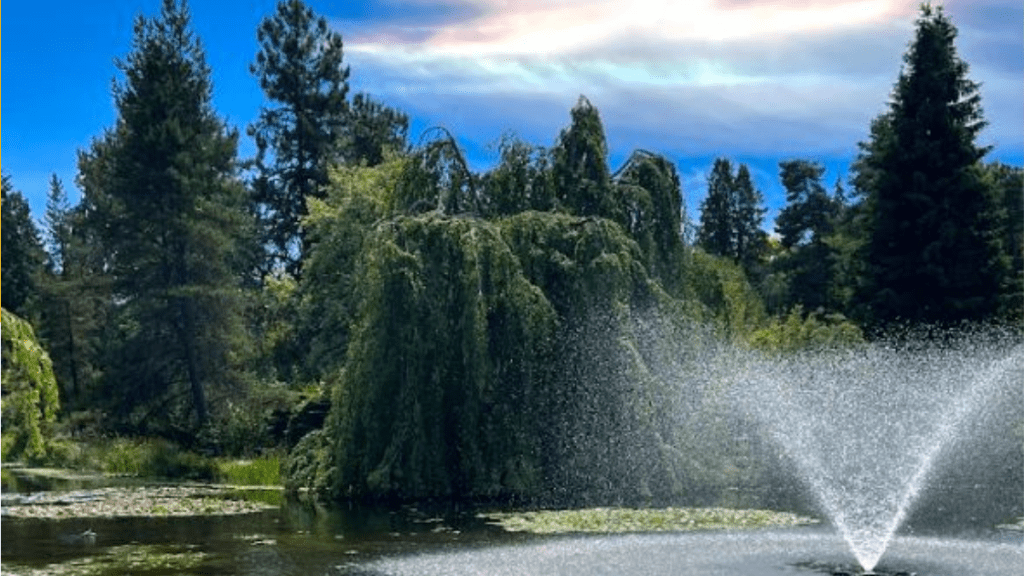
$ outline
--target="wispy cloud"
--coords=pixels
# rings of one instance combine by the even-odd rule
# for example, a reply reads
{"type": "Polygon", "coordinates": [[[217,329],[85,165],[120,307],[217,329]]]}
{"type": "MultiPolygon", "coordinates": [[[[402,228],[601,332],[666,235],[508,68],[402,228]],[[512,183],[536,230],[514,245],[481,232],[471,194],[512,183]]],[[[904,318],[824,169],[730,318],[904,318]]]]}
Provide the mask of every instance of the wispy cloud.
{"type": "MultiPolygon", "coordinates": [[[[468,0],[446,5],[417,0],[383,3],[395,13],[430,10],[431,18],[339,21],[356,84],[418,113],[428,113],[438,121],[492,136],[507,128],[529,135],[563,125],[577,94],[586,93],[602,112],[613,145],[642,145],[695,154],[850,154],[865,135],[871,118],[883,110],[913,30],[918,0],[698,0],[684,1],[468,0]]],[[[983,82],[991,138],[1002,144],[1019,143],[1022,123],[1019,82],[1022,66],[1020,28],[1022,8],[1017,0],[947,1],[946,5],[961,29],[962,54],[972,62],[972,77],[983,82]]]]}

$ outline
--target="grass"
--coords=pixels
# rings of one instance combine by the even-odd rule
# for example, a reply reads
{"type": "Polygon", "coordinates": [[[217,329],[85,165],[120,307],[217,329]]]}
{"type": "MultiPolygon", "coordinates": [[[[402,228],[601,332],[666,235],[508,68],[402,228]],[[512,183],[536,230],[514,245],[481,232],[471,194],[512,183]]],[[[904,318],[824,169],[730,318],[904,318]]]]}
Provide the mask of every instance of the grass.
{"type": "Polygon", "coordinates": [[[280,486],[282,482],[280,471],[281,455],[274,453],[250,460],[239,460],[209,457],[183,450],[169,442],[157,439],[138,439],[116,438],[115,439],[80,443],[64,442],[60,444],[59,456],[50,465],[77,470],[91,470],[113,475],[138,477],[193,480],[251,486],[280,486]]]}
{"type": "Polygon", "coordinates": [[[478,515],[511,532],[528,532],[540,534],[652,532],[721,529],[745,529],[801,525],[814,523],[818,520],[788,513],[765,510],[741,510],[722,508],[673,508],[651,509],[611,508],[591,508],[570,510],[548,510],[508,513],[491,513],[478,515]]]}
{"type": "Polygon", "coordinates": [[[270,454],[251,460],[221,460],[217,461],[218,475],[218,480],[227,484],[253,486],[277,486],[282,485],[280,455],[270,454]]]}

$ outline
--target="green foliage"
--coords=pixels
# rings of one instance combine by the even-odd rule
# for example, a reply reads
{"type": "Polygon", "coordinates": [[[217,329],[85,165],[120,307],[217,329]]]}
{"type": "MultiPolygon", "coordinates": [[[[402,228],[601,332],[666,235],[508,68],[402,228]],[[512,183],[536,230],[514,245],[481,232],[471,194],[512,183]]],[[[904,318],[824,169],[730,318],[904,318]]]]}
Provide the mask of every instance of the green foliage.
{"type": "Polygon", "coordinates": [[[300,301],[294,342],[301,342],[304,347],[305,373],[312,378],[318,378],[338,368],[344,359],[357,308],[360,289],[357,277],[359,259],[367,244],[374,236],[374,226],[386,216],[398,210],[397,192],[411,162],[408,158],[390,156],[382,163],[373,167],[354,166],[338,167],[331,171],[331,183],[323,200],[313,199],[309,202],[309,215],[302,223],[315,247],[307,259],[298,297],[300,301]]]}
{"type": "Polygon", "coordinates": [[[597,109],[584,96],[580,96],[578,101],[571,111],[572,122],[568,128],[562,131],[554,148],[552,169],[556,194],[562,208],[571,214],[581,216],[595,216],[618,219],[619,211],[611,191],[612,187],[607,161],[607,147],[603,126],[597,109]]]}
{"type": "Polygon", "coordinates": [[[896,84],[889,110],[872,125],[872,140],[863,146],[857,165],[857,186],[866,199],[870,216],[869,241],[866,245],[866,280],[860,293],[870,322],[879,328],[894,323],[952,323],[988,319],[998,310],[1001,283],[1008,263],[1001,245],[999,206],[991,187],[985,184],[979,163],[988,150],[974,142],[984,125],[978,85],[967,78],[968,65],[956,53],[954,42],[957,32],[941,7],[922,5],[914,40],[904,58],[905,65],[896,84]]]}
{"type": "Polygon", "coordinates": [[[683,273],[682,214],[682,195],[679,177],[675,168],[665,157],[644,151],[636,151],[616,175],[616,183],[623,206],[621,210],[623,217],[620,223],[640,245],[647,258],[647,266],[652,276],[660,280],[665,287],[673,291],[678,287],[683,273]]]}
{"type": "Polygon", "coordinates": [[[548,346],[554,317],[542,294],[522,277],[516,261],[493,226],[467,218],[400,217],[377,227],[359,269],[362,297],[344,371],[340,375],[333,402],[334,456],[339,476],[334,495],[403,499],[429,497],[493,497],[533,489],[536,447],[531,438],[536,425],[533,410],[544,348],[548,346]]]}
{"type": "Polygon", "coordinates": [[[217,479],[218,471],[216,463],[195,453],[186,451],[166,440],[152,439],[117,439],[92,448],[98,453],[99,468],[106,473],[149,478],[181,479],[210,481],[217,479]]]}
{"type": "MultiPolygon", "coordinates": [[[[273,272],[275,267],[282,264],[291,275],[298,275],[307,247],[301,233],[300,220],[306,213],[307,199],[323,197],[321,188],[328,183],[328,165],[338,159],[344,142],[349,69],[343,65],[343,42],[340,34],[330,30],[326,19],[318,16],[300,0],[281,0],[274,15],[264,18],[256,32],[260,49],[251,68],[265,94],[276,105],[263,108],[257,121],[249,127],[249,134],[254,137],[257,147],[256,165],[258,174],[253,184],[253,199],[258,206],[263,240],[272,251],[263,274],[273,272]]],[[[359,108],[364,117],[379,118],[378,112],[367,101],[359,108]]],[[[376,151],[366,142],[362,155],[373,155],[376,151]]]]}
{"type": "Polygon", "coordinates": [[[731,162],[723,157],[715,160],[708,182],[708,193],[701,206],[701,219],[696,242],[706,253],[727,257],[743,267],[748,276],[754,273],[765,251],[767,236],[761,228],[762,220],[766,211],[763,207],[763,196],[753,185],[748,168],[742,163],[733,176],[731,162]]]}
{"type": "Polygon", "coordinates": [[[788,284],[784,307],[799,305],[811,310],[822,309],[836,310],[839,306],[837,300],[842,297],[834,291],[843,250],[842,239],[834,238],[836,226],[843,210],[842,190],[837,182],[837,196],[830,197],[821,182],[825,169],[818,163],[802,160],[780,162],[780,178],[787,192],[787,204],[776,219],[776,230],[781,238],[781,247],[785,250],[771,263],[774,272],[785,274],[788,284]]]}
{"type": "Polygon", "coordinates": [[[28,203],[22,194],[14,189],[9,175],[2,175],[2,221],[0,225],[2,236],[2,307],[16,314],[25,315],[29,312],[30,305],[38,291],[39,277],[43,270],[45,255],[37,228],[32,220],[28,203]]]}
{"type": "Polygon", "coordinates": [[[729,260],[709,254],[701,250],[694,250],[688,271],[687,281],[692,292],[706,309],[704,319],[714,324],[721,335],[729,339],[742,338],[763,323],[765,316],[762,302],[744,275],[743,270],[729,260]]]}
{"type": "Polygon", "coordinates": [[[3,392],[2,419],[4,441],[2,459],[7,460],[23,456],[36,462],[46,456],[59,406],[58,388],[49,356],[39,343],[30,324],[4,308],[2,314],[2,383],[3,392]]]}
{"type": "Polygon", "coordinates": [[[813,349],[833,350],[852,346],[864,342],[860,328],[839,314],[822,315],[819,311],[806,314],[800,306],[796,306],[783,318],[775,318],[767,327],[754,331],[749,339],[752,346],[767,352],[780,353],[788,353],[813,349]]]}
{"type": "Polygon", "coordinates": [[[118,115],[116,125],[79,157],[80,181],[89,226],[97,235],[113,285],[116,333],[112,335],[105,379],[107,400],[118,409],[119,419],[130,428],[186,427],[185,415],[192,411],[200,428],[208,419],[207,387],[230,385],[237,375],[241,348],[240,295],[241,244],[248,225],[244,210],[244,191],[237,177],[237,132],[228,129],[212,110],[212,87],[203,49],[191,30],[188,9],[172,0],[165,0],[158,17],[136,19],[132,52],[118,64],[126,78],[113,89],[118,115]],[[163,405],[153,413],[155,405],[186,396],[172,411],[163,405]]]}
{"type": "Polygon", "coordinates": [[[526,143],[506,133],[498,144],[500,156],[498,165],[482,177],[481,184],[485,205],[485,212],[490,216],[507,216],[530,210],[538,210],[543,211],[552,209],[555,202],[550,153],[543,148],[526,143]]]}
{"type": "Polygon", "coordinates": [[[345,148],[343,156],[347,164],[373,166],[384,162],[388,153],[403,153],[407,145],[409,119],[406,114],[382,104],[365,94],[355,94],[348,108],[349,115],[346,123],[344,140],[345,148]]]}
{"type": "Polygon", "coordinates": [[[1020,324],[1024,321],[1024,169],[996,162],[985,166],[984,173],[987,185],[992,189],[1001,208],[1003,219],[1002,246],[1009,264],[1001,287],[1000,318],[1020,324]]]}

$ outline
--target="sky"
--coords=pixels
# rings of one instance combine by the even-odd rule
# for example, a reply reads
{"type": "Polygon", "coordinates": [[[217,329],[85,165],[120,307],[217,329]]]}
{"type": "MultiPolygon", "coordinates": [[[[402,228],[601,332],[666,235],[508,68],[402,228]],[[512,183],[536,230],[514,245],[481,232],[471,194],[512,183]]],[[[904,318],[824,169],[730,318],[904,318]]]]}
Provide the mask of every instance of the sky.
{"type": "MultiPolygon", "coordinates": [[[[636,147],[661,153],[678,164],[688,215],[696,221],[712,161],[723,156],[747,164],[770,209],[764,226],[769,229],[786,196],[777,178],[780,160],[807,158],[825,164],[827,185],[848,177],[848,168],[874,117],[884,112],[914,30],[918,0],[444,0],[306,0],[343,38],[352,92],[365,91],[411,115],[413,142],[428,127],[441,124],[456,135],[474,170],[495,165],[497,140],[508,131],[531,143],[550,146],[569,121],[569,110],[584,94],[601,112],[614,171],[636,147]]],[[[75,202],[77,153],[114,124],[116,113],[110,88],[119,75],[114,62],[130,53],[134,16],[158,14],[160,0],[121,0],[96,3],[64,0],[11,0],[4,5],[0,57],[0,166],[30,201],[34,217],[41,219],[51,173],[61,178],[75,202]]],[[[941,3],[959,30],[956,50],[970,66],[969,77],[980,84],[987,126],[978,143],[994,147],[987,159],[1024,166],[1024,5],[1018,0],[946,0],[941,3]]],[[[275,12],[275,0],[191,0],[193,26],[204,45],[213,76],[215,109],[243,134],[240,156],[253,156],[254,146],[243,133],[266,103],[249,67],[258,49],[255,34],[259,21],[275,12]]]]}

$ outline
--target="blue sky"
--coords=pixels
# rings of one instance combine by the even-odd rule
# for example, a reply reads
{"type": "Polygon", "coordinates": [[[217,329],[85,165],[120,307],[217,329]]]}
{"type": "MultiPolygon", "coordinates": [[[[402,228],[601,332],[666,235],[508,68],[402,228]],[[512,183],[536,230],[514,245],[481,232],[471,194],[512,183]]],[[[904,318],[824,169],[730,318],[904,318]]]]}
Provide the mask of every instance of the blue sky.
{"type": "MultiPolygon", "coordinates": [[[[494,142],[508,130],[535,144],[550,145],[569,120],[569,108],[584,93],[602,112],[614,170],[635,147],[661,152],[679,164],[689,215],[697,219],[710,165],[718,155],[748,164],[771,209],[766,228],[785,199],[776,173],[779,160],[806,157],[826,164],[828,184],[843,177],[872,118],[884,110],[912,36],[917,0],[448,0],[440,3],[425,0],[307,1],[343,35],[353,91],[365,91],[411,114],[414,139],[426,126],[444,125],[457,135],[476,169],[495,163],[494,142]]],[[[2,62],[2,169],[28,198],[37,219],[42,215],[50,173],[58,174],[75,199],[76,154],[115,122],[111,84],[117,73],[113,60],[129,53],[135,14],[157,14],[160,0],[101,2],[11,0],[3,7],[2,62]]],[[[1024,165],[1024,7],[1019,0],[947,0],[943,3],[960,32],[956,45],[981,89],[988,126],[979,142],[995,147],[989,158],[1024,165]]],[[[276,0],[192,0],[193,25],[204,44],[214,77],[214,104],[220,114],[241,130],[255,119],[264,99],[248,68],[257,50],[255,31],[260,20],[274,11],[276,0]]],[[[253,145],[243,138],[241,156],[253,155],[253,145]]]]}

